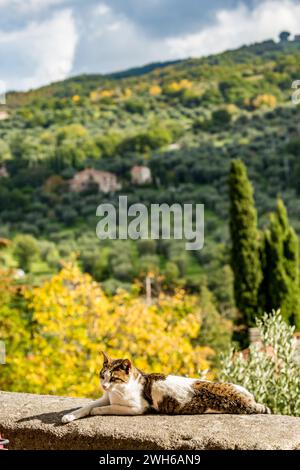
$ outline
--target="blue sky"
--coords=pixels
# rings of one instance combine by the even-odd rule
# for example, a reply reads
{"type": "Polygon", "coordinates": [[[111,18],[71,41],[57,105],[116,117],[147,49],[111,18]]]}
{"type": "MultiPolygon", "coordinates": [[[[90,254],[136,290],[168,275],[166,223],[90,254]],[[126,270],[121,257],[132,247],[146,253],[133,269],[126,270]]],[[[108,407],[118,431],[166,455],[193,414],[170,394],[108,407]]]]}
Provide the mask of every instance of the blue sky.
{"type": "Polygon", "coordinates": [[[120,70],[155,61],[161,61],[189,57],[198,57],[270,38],[276,38],[281,30],[287,29],[293,33],[300,33],[300,0],[138,0],[0,0],[0,88],[15,89],[23,90],[36,87],[74,75],[84,73],[103,73],[120,70]]]}

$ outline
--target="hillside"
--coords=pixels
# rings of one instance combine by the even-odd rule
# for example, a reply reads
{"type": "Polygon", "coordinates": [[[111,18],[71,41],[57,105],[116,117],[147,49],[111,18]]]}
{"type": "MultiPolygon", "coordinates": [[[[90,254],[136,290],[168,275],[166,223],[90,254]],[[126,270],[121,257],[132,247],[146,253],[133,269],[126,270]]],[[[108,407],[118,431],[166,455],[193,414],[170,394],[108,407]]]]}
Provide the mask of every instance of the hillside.
{"type": "MultiPolygon", "coordinates": [[[[227,182],[230,159],[238,157],[245,161],[254,186],[261,226],[267,222],[267,215],[274,207],[277,194],[281,194],[287,206],[293,226],[300,234],[300,108],[291,103],[291,82],[300,78],[300,40],[276,43],[269,41],[201,59],[189,59],[173,63],[155,64],[111,75],[79,76],[26,93],[9,93],[7,99],[10,118],[0,121],[0,165],[4,165],[9,176],[0,178],[0,237],[12,239],[21,234],[30,234],[39,240],[39,256],[31,268],[33,283],[57,270],[61,260],[77,252],[81,265],[111,293],[120,285],[127,287],[136,279],[142,280],[149,270],[163,274],[164,288],[171,289],[178,284],[194,292],[209,288],[213,293],[219,310],[230,316],[234,308],[232,290],[232,276],[228,263],[228,199],[227,182]],[[173,241],[98,241],[95,235],[96,208],[102,201],[115,201],[119,194],[99,194],[93,186],[83,193],[71,193],[67,182],[79,171],[87,167],[113,172],[122,184],[122,194],[127,194],[130,202],[188,202],[205,204],[205,248],[200,252],[185,252],[181,243],[173,241]],[[152,183],[142,186],[131,184],[130,168],[141,164],[151,167],[152,183]]],[[[15,267],[17,262],[13,252],[8,250],[2,257],[2,262],[15,267]]]]}

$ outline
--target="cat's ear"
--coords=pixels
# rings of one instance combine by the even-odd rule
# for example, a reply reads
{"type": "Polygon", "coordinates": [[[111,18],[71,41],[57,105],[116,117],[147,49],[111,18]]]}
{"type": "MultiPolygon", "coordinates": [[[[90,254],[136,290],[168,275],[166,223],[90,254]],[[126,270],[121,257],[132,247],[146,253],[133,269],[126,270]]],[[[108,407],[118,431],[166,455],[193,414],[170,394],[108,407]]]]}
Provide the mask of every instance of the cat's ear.
{"type": "Polygon", "coordinates": [[[103,351],[101,351],[103,356],[103,365],[107,365],[109,363],[109,359],[105,352],[103,351]]]}
{"type": "Polygon", "coordinates": [[[128,359],[124,359],[122,362],[122,367],[126,372],[127,373],[128,373],[132,366],[132,364],[130,360],[128,359]]]}

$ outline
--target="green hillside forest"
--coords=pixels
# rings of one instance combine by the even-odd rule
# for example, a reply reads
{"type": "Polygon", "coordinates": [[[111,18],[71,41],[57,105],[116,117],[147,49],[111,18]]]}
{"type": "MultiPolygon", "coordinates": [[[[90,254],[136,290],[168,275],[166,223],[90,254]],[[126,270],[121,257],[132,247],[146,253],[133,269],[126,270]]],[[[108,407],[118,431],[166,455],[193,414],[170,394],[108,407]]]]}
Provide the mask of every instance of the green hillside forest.
{"type": "MultiPolygon", "coordinates": [[[[281,306],[284,319],[300,328],[298,284],[299,280],[298,237],[300,233],[300,107],[292,103],[292,81],[300,79],[300,39],[267,41],[209,57],[154,64],[110,75],[83,75],[27,92],[8,92],[6,105],[0,108],[0,267],[14,277],[17,290],[29,286],[41,290],[72,263],[99,284],[109,302],[114,302],[120,287],[130,294],[137,289],[146,298],[146,279],[151,278],[151,299],[163,294],[174,298],[182,292],[197,301],[203,313],[199,340],[202,347],[218,352],[226,347],[232,335],[243,344],[243,330],[254,325],[256,316],[281,306]],[[202,251],[184,250],[184,240],[99,240],[96,236],[96,207],[103,202],[117,203],[119,194],[127,194],[129,203],[201,203],[205,205],[205,242],[202,251]],[[100,191],[93,182],[82,191],[73,191],[70,183],[75,175],[86,168],[113,173],[119,186],[108,192],[100,191]],[[142,184],[132,179],[131,169],[136,166],[149,167],[152,177],[142,184]]],[[[31,323],[30,308],[38,310],[36,297],[23,320],[31,323]]],[[[13,308],[18,309],[20,300],[13,293],[13,308]]],[[[210,357],[207,349],[203,361],[210,357]]]]}

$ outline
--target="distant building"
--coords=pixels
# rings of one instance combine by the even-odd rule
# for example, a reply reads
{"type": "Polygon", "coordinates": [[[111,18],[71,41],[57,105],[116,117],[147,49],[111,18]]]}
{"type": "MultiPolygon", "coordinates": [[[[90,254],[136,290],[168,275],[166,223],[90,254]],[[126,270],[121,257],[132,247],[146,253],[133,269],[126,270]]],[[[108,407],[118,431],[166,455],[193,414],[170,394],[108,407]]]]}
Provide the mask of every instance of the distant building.
{"type": "Polygon", "coordinates": [[[176,143],[174,143],[170,144],[167,148],[167,150],[172,151],[181,149],[180,148],[180,144],[176,143]]]}
{"type": "Polygon", "coordinates": [[[251,327],[250,329],[249,327],[249,340],[250,344],[258,343],[261,344],[261,337],[259,328],[255,327],[251,327]]]}
{"type": "Polygon", "coordinates": [[[300,334],[299,332],[295,332],[297,333],[294,333],[295,341],[296,341],[295,346],[295,350],[294,359],[299,365],[300,363],[300,334]]]}
{"type": "Polygon", "coordinates": [[[140,185],[148,183],[151,183],[152,179],[151,172],[150,168],[149,168],[145,166],[135,166],[131,168],[131,180],[133,184],[137,184],[140,185]]]}
{"type": "Polygon", "coordinates": [[[0,109],[0,121],[3,120],[5,120],[9,118],[9,114],[7,110],[3,109],[0,109]]]}
{"type": "Polygon", "coordinates": [[[7,248],[11,243],[12,242],[8,239],[4,238],[0,238],[0,249],[5,248],[7,248]]]}
{"type": "Polygon", "coordinates": [[[8,172],[5,166],[0,166],[0,178],[7,177],[9,176],[8,172]]]}
{"type": "Polygon", "coordinates": [[[16,269],[14,272],[14,278],[17,279],[23,279],[21,278],[25,277],[25,271],[22,269],[16,269]]]}
{"type": "MultiPolygon", "coordinates": [[[[273,347],[271,346],[264,346],[262,342],[262,340],[259,329],[260,328],[255,327],[249,328],[249,341],[250,345],[252,345],[256,344],[260,351],[266,349],[270,355],[271,357],[273,352],[273,347]]],[[[294,344],[295,348],[293,357],[294,361],[298,364],[300,364],[300,332],[296,332],[298,333],[294,333],[294,344]]],[[[249,351],[250,352],[249,348],[242,350],[243,355],[246,359],[249,355],[249,351]]]]}
{"type": "Polygon", "coordinates": [[[263,41],[259,44],[264,45],[273,45],[275,44],[273,40],[272,39],[268,39],[268,40],[263,41]]]}
{"type": "Polygon", "coordinates": [[[300,42],[300,34],[294,36],[294,41],[299,42],[300,42]]]}
{"type": "Polygon", "coordinates": [[[122,188],[118,182],[117,177],[115,174],[90,168],[86,169],[75,174],[75,175],[69,183],[70,185],[70,190],[76,192],[80,192],[86,190],[93,185],[98,185],[98,190],[104,193],[114,192],[122,188]]]}

